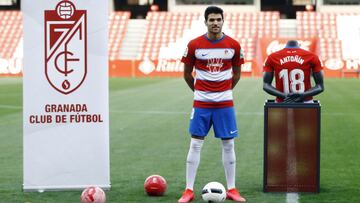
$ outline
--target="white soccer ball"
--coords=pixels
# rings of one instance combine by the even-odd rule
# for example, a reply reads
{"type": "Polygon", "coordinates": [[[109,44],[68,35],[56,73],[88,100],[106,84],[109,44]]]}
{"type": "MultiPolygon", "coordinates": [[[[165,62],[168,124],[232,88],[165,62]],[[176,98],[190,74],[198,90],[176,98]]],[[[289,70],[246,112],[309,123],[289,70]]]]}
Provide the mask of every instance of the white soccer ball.
{"type": "Polygon", "coordinates": [[[86,188],[85,188],[82,193],[80,198],[82,203],[105,203],[106,201],[106,197],[105,192],[99,187],[95,186],[91,186],[86,188]]]}
{"type": "Polygon", "coordinates": [[[202,192],[202,199],[207,203],[217,203],[224,202],[226,198],[226,190],[224,186],[221,183],[217,182],[211,182],[207,184],[206,184],[203,189],[202,192]]]}

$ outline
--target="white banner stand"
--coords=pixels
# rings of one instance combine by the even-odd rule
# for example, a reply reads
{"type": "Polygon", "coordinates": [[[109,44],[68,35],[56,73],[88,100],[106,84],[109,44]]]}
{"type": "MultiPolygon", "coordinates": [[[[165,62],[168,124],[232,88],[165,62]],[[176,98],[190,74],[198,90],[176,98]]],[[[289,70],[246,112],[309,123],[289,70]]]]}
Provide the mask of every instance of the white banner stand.
{"type": "Polygon", "coordinates": [[[109,132],[108,69],[108,53],[107,49],[108,29],[108,1],[98,0],[22,0],[22,6],[24,33],[23,110],[23,191],[71,190],[76,189],[82,189],[91,185],[96,185],[106,189],[110,188],[109,132]]]}

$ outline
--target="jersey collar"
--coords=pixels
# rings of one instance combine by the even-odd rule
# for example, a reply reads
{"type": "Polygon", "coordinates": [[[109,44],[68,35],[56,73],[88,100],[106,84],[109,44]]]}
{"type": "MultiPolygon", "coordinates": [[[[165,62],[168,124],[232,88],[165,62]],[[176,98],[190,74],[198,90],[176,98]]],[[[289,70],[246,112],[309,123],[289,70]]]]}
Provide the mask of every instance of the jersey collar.
{"type": "Polygon", "coordinates": [[[223,35],[220,39],[214,40],[210,40],[212,39],[208,38],[207,34],[208,33],[204,34],[205,38],[210,42],[212,43],[216,43],[222,41],[225,37],[226,36],[224,32],[223,35]]]}
{"type": "Polygon", "coordinates": [[[299,46],[290,46],[286,45],[285,48],[289,49],[293,49],[300,48],[299,46]]]}

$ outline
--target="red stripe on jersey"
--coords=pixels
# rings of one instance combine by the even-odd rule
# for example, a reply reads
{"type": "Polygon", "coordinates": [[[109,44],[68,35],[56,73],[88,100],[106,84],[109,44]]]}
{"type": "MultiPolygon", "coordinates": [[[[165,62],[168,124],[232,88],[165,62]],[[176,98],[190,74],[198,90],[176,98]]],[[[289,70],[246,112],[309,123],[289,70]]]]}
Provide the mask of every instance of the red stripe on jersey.
{"type": "Polygon", "coordinates": [[[194,100],[194,102],[193,107],[200,108],[223,108],[230,107],[234,106],[232,100],[219,102],[207,102],[194,100]]]}
{"type": "Polygon", "coordinates": [[[195,87],[195,89],[200,91],[215,92],[222,92],[227,90],[231,90],[232,88],[232,79],[228,79],[230,80],[226,80],[218,82],[202,80],[196,80],[195,87]]]}

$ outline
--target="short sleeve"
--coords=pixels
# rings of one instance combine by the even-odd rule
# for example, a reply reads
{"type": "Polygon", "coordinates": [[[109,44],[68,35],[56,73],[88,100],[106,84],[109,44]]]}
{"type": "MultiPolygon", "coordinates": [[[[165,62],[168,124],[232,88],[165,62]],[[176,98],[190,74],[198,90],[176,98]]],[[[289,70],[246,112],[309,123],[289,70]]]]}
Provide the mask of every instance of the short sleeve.
{"type": "Polygon", "coordinates": [[[244,65],[244,57],[242,49],[239,43],[235,43],[235,52],[234,56],[232,60],[232,66],[236,66],[238,67],[242,65],[243,63],[244,65]]]}
{"type": "Polygon", "coordinates": [[[312,62],[312,71],[315,72],[320,72],[323,68],[322,64],[318,56],[314,55],[312,62]]]}
{"type": "Polygon", "coordinates": [[[195,62],[195,47],[193,41],[190,41],[187,46],[184,53],[182,58],[181,61],[182,62],[187,65],[192,66],[194,66],[195,62]]]}
{"type": "Polygon", "coordinates": [[[263,67],[263,72],[273,72],[274,70],[273,66],[271,64],[271,58],[269,55],[265,60],[263,67]]]}

